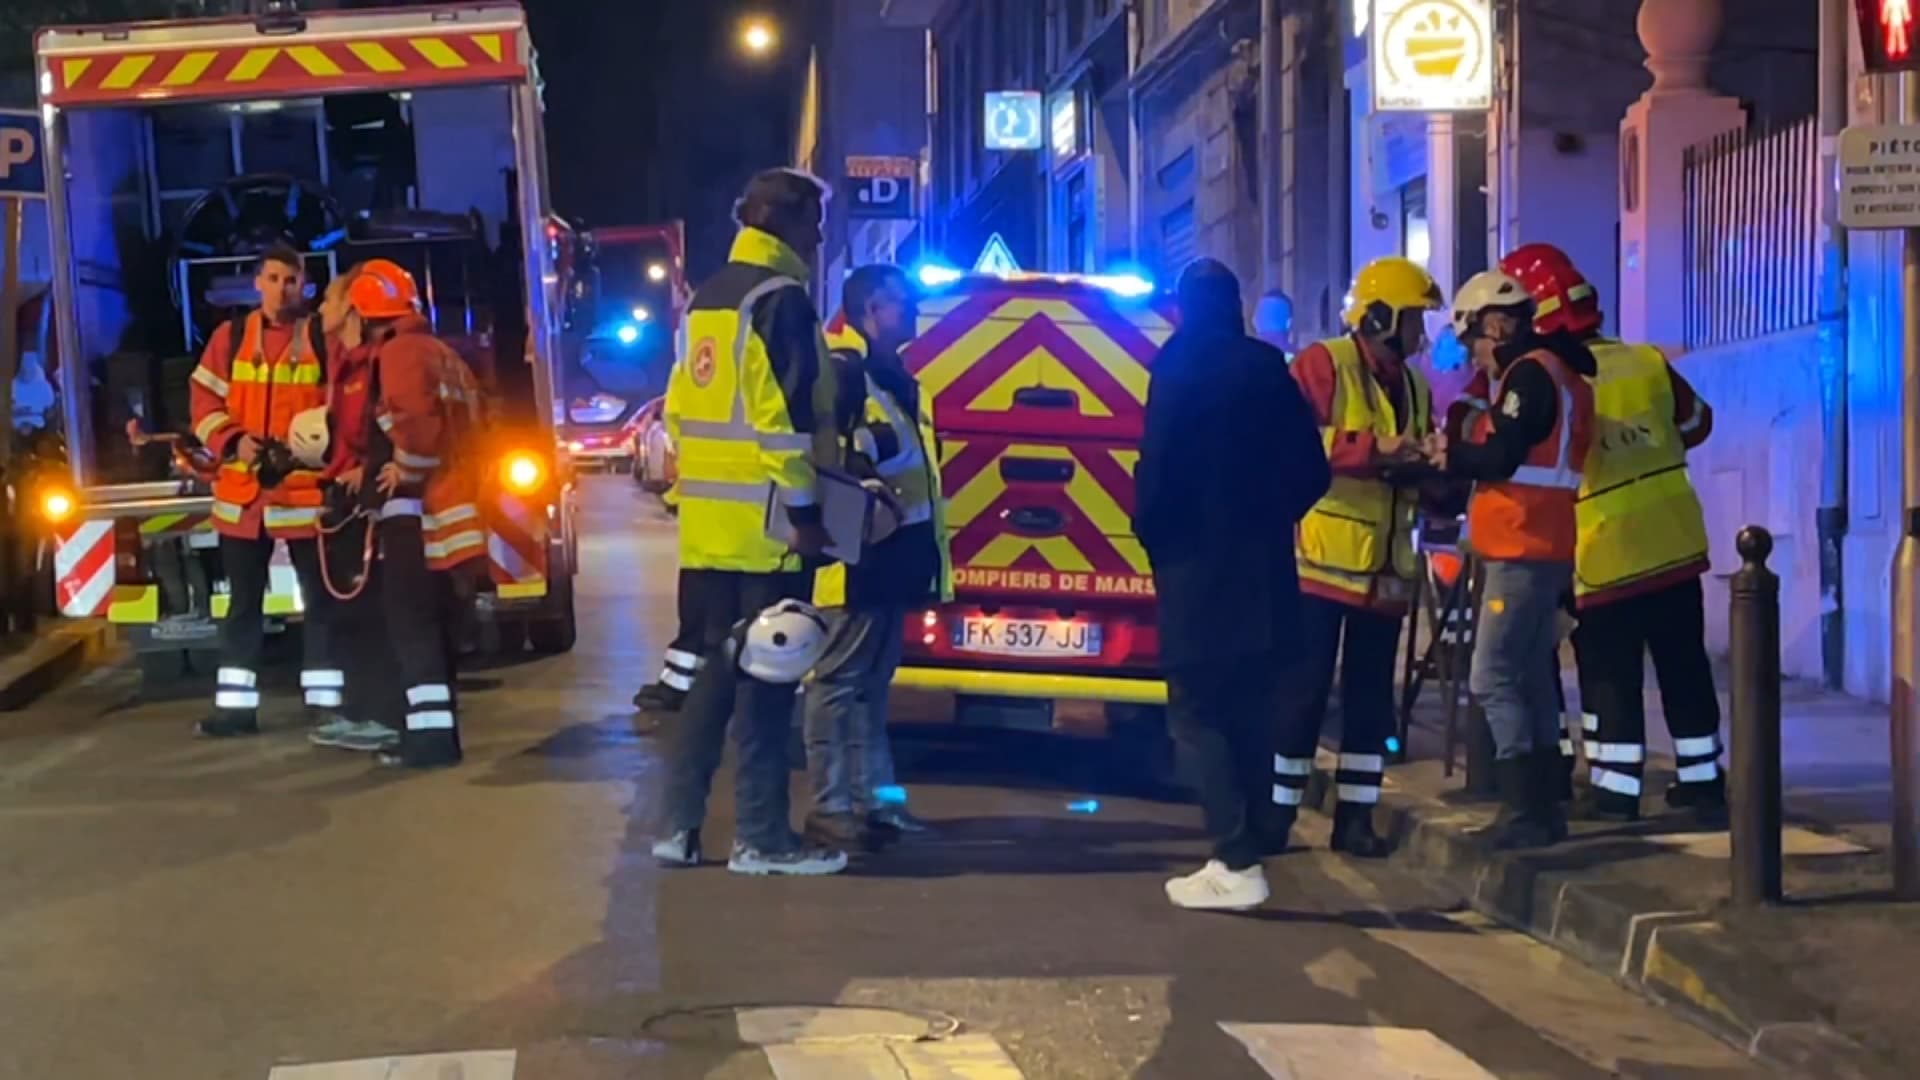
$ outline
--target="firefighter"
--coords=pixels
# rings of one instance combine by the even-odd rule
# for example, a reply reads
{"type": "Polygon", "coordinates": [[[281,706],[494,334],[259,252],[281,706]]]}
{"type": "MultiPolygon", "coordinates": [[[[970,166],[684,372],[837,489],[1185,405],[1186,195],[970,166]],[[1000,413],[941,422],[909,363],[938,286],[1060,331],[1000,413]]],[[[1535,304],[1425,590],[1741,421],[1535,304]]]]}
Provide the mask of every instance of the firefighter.
{"type": "Polygon", "coordinates": [[[258,309],[214,332],[191,378],[191,413],[195,436],[219,462],[212,485],[212,516],[229,590],[213,714],[196,727],[200,736],[217,738],[258,734],[258,663],[264,640],[264,605],[275,542],[285,542],[299,582],[305,610],[302,683],[305,703],[315,722],[332,722],[343,702],[344,675],[333,654],[331,602],[321,582],[314,538],[322,496],[317,473],[298,467],[285,446],[293,417],[325,403],[325,348],[318,323],[303,314],[305,278],[301,253],[276,244],[259,259],[254,282],[261,300],[258,309]]]}
{"type": "Polygon", "coordinates": [[[733,209],[738,231],[727,265],[698,289],[687,311],[682,354],[670,377],[664,416],[678,449],[680,585],[700,608],[704,664],[670,732],[663,835],[652,848],[655,859],[667,866],[697,866],[709,791],[739,698],[736,835],[728,865],[739,874],[835,874],[847,864],[844,852],[808,849],[790,827],[788,796],[788,741],[795,691],[715,661],[736,623],[811,590],[805,561],[822,558],[830,540],[822,523],[815,463],[833,464],[839,457],[834,421],[835,387],[821,326],[804,286],[820,246],[826,189],[817,179],[793,169],[772,169],[754,176],[733,209]],[[772,539],[769,525],[784,525],[790,541],[772,539]]]}
{"type": "Polygon", "coordinates": [[[817,576],[814,603],[835,610],[834,648],[806,692],[804,732],[814,800],[808,831],[825,839],[873,848],[903,832],[924,832],[928,827],[891,795],[900,794],[887,729],[888,691],[902,654],[908,612],[953,598],[932,409],[898,352],[916,334],[917,308],[913,287],[898,266],[872,265],[856,268],[844,283],[844,310],[828,333],[840,396],[836,424],[847,437],[846,470],[888,493],[899,525],[891,535],[866,547],[856,567],[829,566],[817,576]]]}
{"type": "Polygon", "coordinates": [[[1382,857],[1386,846],[1372,825],[1394,723],[1394,655],[1418,570],[1413,534],[1421,496],[1409,480],[1427,469],[1424,444],[1434,425],[1430,387],[1423,375],[1407,362],[1425,346],[1425,314],[1444,305],[1439,287],[1425,269],[1403,257],[1375,259],[1355,276],[1345,317],[1350,334],[1308,346],[1291,368],[1314,412],[1333,477],[1331,488],[1301,522],[1295,540],[1302,592],[1301,648],[1281,691],[1273,769],[1275,839],[1290,829],[1312,768],[1338,661],[1341,667],[1341,750],[1336,777],[1337,802],[1332,849],[1361,857],[1382,857]]]}
{"type": "Polygon", "coordinates": [[[473,375],[459,355],[433,335],[431,326],[420,312],[417,286],[409,273],[394,263],[377,259],[364,264],[349,286],[348,296],[373,352],[370,397],[374,424],[367,437],[366,469],[375,479],[362,484],[363,503],[375,521],[378,574],[375,587],[404,688],[407,710],[396,753],[382,755],[383,763],[422,768],[456,765],[462,758],[454,686],[459,591],[453,577],[486,556],[486,534],[478,509],[478,480],[469,440],[479,425],[480,393],[473,375]]]}
{"type": "Polygon", "coordinates": [[[1540,338],[1533,329],[1534,305],[1524,285],[1500,271],[1489,271],[1469,279],[1454,302],[1453,327],[1491,383],[1490,406],[1475,419],[1469,441],[1454,443],[1437,434],[1429,442],[1430,459],[1453,476],[1474,480],[1465,541],[1485,567],[1469,686],[1484,709],[1495,740],[1498,778],[1504,809],[1488,838],[1499,848],[1541,847],[1566,837],[1566,824],[1562,808],[1559,711],[1552,675],[1561,597],[1570,585],[1574,555],[1574,501],[1593,436],[1593,358],[1581,343],[1563,335],[1540,338]]]}
{"type": "Polygon", "coordinates": [[[1527,286],[1536,303],[1536,330],[1581,339],[1594,356],[1596,429],[1576,509],[1578,533],[1573,594],[1580,621],[1575,637],[1595,817],[1637,819],[1645,757],[1644,663],[1650,651],[1679,768],[1677,782],[1665,792],[1670,807],[1691,809],[1709,824],[1719,824],[1726,812],[1724,777],[1718,764],[1720,711],[1704,640],[1704,602],[1700,579],[1710,565],[1703,510],[1685,465],[1687,454],[1712,432],[1712,410],[1653,346],[1627,344],[1600,336],[1603,319],[1596,292],[1561,249],[1530,243],[1502,260],[1506,271],[1527,286]]]}
{"type": "Polygon", "coordinates": [[[1311,411],[1277,349],[1246,335],[1238,279],[1217,260],[1200,259],[1183,271],[1178,287],[1181,323],[1153,363],[1138,470],[1134,530],[1150,557],[1157,595],[1161,655],[1169,689],[1169,725],[1190,765],[1212,847],[1211,859],[1199,871],[1164,883],[1169,902],[1188,909],[1248,909],[1263,903],[1270,892],[1260,861],[1272,845],[1261,820],[1274,786],[1269,767],[1271,712],[1284,658],[1296,639],[1300,597],[1293,550],[1284,543],[1305,513],[1328,491],[1329,472],[1311,411]]]}

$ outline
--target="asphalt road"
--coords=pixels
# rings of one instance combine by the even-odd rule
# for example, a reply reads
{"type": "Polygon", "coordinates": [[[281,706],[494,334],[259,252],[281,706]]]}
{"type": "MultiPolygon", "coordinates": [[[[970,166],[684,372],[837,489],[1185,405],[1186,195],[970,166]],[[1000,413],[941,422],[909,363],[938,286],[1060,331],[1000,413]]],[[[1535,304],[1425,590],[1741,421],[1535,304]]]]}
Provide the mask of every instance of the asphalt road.
{"type": "MultiPolygon", "coordinates": [[[[1096,741],[949,730],[942,701],[916,700],[898,751],[915,808],[940,830],[829,879],[777,880],[655,868],[646,855],[662,765],[655,739],[636,733],[627,701],[672,634],[672,522],[622,476],[591,479],[578,651],[469,673],[463,768],[415,777],[305,744],[292,690],[270,695],[269,734],[237,745],[189,738],[205,700],[191,687],[156,693],[125,667],[104,669],[0,724],[0,1077],[219,1080],[603,1080],[658,1077],[755,1080],[1171,1078],[1732,1077],[1754,1075],[1745,1057],[1554,952],[1486,925],[1394,871],[1304,850],[1270,862],[1274,900],[1251,916],[1187,914],[1166,905],[1160,883],[1200,858],[1195,810],[1142,795],[1096,741]]],[[[710,854],[725,851],[730,789],[723,781],[708,832],[710,854]]],[[[1324,849],[1324,821],[1301,837],[1324,849]]]]}

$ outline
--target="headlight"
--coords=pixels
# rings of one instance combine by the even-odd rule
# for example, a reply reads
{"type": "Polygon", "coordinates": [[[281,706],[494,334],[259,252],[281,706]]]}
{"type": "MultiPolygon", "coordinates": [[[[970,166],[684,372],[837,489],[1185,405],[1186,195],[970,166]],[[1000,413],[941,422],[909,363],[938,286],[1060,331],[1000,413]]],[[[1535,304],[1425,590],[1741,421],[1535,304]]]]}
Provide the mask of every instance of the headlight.
{"type": "Polygon", "coordinates": [[[519,495],[529,495],[540,489],[546,480],[547,464],[538,456],[528,451],[516,451],[508,454],[502,459],[500,476],[502,484],[509,492],[519,495]]]}

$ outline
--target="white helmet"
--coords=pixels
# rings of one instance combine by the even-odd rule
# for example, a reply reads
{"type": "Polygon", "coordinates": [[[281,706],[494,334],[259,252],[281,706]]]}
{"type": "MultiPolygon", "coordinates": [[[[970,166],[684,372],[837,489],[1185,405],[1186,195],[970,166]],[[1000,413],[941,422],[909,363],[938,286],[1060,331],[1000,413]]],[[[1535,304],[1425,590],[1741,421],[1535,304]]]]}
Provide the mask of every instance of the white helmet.
{"type": "Polygon", "coordinates": [[[746,626],[738,660],[739,668],[748,676],[769,684],[790,685],[799,683],[808,675],[826,652],[829,642],[829,625],[822,613],[807,603],[789,599],[765,609],[746,626]]]}
{"type": "Polygon", "coordinates": [[[1470,278],[1459,291],[1453,303],[1452,324],[1456,337],[1467,338],[1478,316],[1486,310],[1531,305],[1532,298],[1523,284],[1511,276],[1498,270],[1487,270],[1470,278]]]}
{"type": "Polygon", "coordinates": [[[327,408],[319,407],[302,411],[293,417],[288,430],[287,445],[295,459],[309,468],[319,469],[324,466],[330,439],[327,408]]]}

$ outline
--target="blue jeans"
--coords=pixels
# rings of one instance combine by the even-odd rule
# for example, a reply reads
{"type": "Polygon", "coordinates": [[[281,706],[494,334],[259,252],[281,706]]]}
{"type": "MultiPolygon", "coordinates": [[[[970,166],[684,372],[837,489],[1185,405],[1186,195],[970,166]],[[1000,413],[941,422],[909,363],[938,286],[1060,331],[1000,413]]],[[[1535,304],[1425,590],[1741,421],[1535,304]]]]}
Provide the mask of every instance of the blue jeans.
{"type": "Polygon", "coordinates": [[[1469,685],[1484,711],[1495,742],[1498,759],[1524,757],[1536,751],[1558,751],[1561,734],[1560,697],[1557,688],[1558,614],[1561,596],[1571,584],[1571,564],[1550,562],[1488,561],[1485,566],[1469,685]]]}
{"type": "Polygon", "coordinates": [[[885,608],[835,611],[835,640],[805,695],[803,728],[815,813],[865,815],[875,809],[875,790],[895,785],[894,765],[886,729],[890,684],[902,658],[904,610],[885,608]]]}

